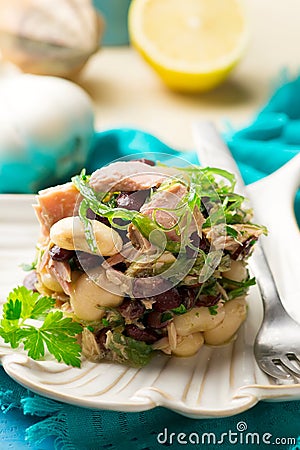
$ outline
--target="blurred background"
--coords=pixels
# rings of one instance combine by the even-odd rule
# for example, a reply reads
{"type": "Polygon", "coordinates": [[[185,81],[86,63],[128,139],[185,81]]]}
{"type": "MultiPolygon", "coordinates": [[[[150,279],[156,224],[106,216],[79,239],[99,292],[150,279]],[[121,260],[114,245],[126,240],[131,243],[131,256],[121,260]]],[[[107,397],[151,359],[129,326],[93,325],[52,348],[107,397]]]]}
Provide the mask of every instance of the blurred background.
{"type": "MultiPolygon", "coordinates": [[[[299,71],[300,13],[300,0],[245,0],[241,2],[243,6],[243,28],[247,29],[247,44],[238,56],[235,67],[212,89],[204,91],[182,92],[171,89],[149,59],[149,47],[143,48],[147,27],[155,31],[155,18],[143,6],[144,0],[96,0],[74,1],[54,0],[50,3],[43,0],[0,0],[0,180],[0,192],[35,192],[41,187],[63,181],[87,164],[96,134],[113,129],[137,129],[152,134],[171,147],[185,151],[194,147],[190,124],[196,119],[203,118],[215,121],[222,130],[231,127],[238,129],[249,124],[268,101],[271,95],[280,84],[297,77],[299,71]],[[36,77],[25,83],[16,80],[23,72],[36,77]],[[136,3],[134,18],[128,31],[128,12],[132,7],[136,3]],[[47,82],[39,80],[46,75],[51,77],[47,82]],[[79,123],[83,128],[78,132],[79,123]]],[[[224,36],[237,20],[226,13],[220,20],[222,9],[210,10],[211,19],[222,24],[224,36]]],[[[158,52],[173,51],[172,38],[159,48],[158,31],[151,36],[158,52]]],[[[171,0],[167,0],[165,24],[176,23],[171,0]]],[[[232,11],[234,0],[223,0],[218,3],[211,1],[211,5],[223,5],[224,11],[232,11]]],[[[200,10],[191,8],[192,27],[202,20],[200,10]]],[[[178,48],[184,50],[185,36],[179,25],[177,37],[178,48]]],[[[175,0],[176,8],[184,12],[190,2],[175,0]]],[[[110,149],[97,147],[99,164],[110,149]]],[[[221,32],[213,45],[217,48],[223,41],[221,32]]],[[[243,31],[238,31],[236,41],[242,40],[243,31]]],[[[186,55],[190,48],[187,43],[186,55]]]]}
{"type": "MultiPolygon", "coordinates": [[[[90,62],[81,78],[81,83],[97,100],[97,126],[103,128],[121,125],[140,127],[160,136],[170,144],[182,148],[194,148],[190,128],[191,121],[197,116],[210,118],[216,121],[222,126],[224,120],[230,119],[236,128],[250,122],[258,109],[262,108],[277,85],[284,81],[287,71],[291,78],[299,75],[300,61],[300,29],[299,25],[300,5],[299,0],[275,0],[243,0],[250,34],[247,48],[240,62],[222,84],[211,92],[188,96],[169,91],[134,50],[127,48],[104,48],[90,62]],[[157,110],[162,112],[157,115],[157,110]]],[[[98,4],[107,2],[98,0],[98,4]]]]}

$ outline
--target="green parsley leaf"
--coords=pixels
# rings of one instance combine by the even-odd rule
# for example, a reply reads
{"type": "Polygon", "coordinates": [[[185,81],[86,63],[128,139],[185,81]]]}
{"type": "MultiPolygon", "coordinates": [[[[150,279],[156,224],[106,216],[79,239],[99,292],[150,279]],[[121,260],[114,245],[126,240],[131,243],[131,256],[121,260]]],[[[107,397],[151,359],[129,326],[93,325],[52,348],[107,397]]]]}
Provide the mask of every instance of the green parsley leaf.
{"type": "Polygon", "coordinates": [[[152,346],[142,341],[138,341],[132,338],[125,336],[119,332],[113,331],[115,332],[107,332],[107,349],[112,352],[112,359],[129,365],[135,367],[142,367],[148,364],[154,352],[153,351],[152,346]]]}
{"type": "Polygon", "coordinates": [[[167,311],[168,312],[163,312],[161,316],[161,323],[163,323],[173,318],[173,316],[171,312],[167,311]]]}
{"type": "Polygon", "coordinates": [[[35,270],[37,265],[37,261],[33,261],[32,263],[24,263],[20,264],[20,267],[25,271],[30,271],[35,270]]]}
{"type": "Polygon", "coordinates": [[[48,313],[49,310],[54,307],[55,301],[53,298],[49,297],[42,297],[38,298],[31,312],[31,316],[29,316],[33,319],[41,319],[45,317],[48,313]]]}
{"type": "Polygon", "coordinates": [[[180,306],[176,308],[173,308],[171,311],[178,315],[186,313],[187,311],[186,307],[182,304],[180,304],[180,306]]]}
{"type": "Polygon", "coordinates": [[[28,356],[32,358],[33,359],[38,360],[44,357],[45,351],[44,343],[42,334],[39,329],[31,326],[22,331],[22,340],[24,344],[24,349],[28,351],[28,356]]]}
{"type": "Polygon", "coordinates": [[[71,318],[67,318],[63,317],[63,313],[60,311],[55,311],[48,314],[43,324],[39,330],[44,341],[49,351],[59,362],[63,361],[67,364],[76,367],[80,367],[80,353],[81,349],[76,340],[76,335],[82,331],[82,327],[78,322],[73,322],[71,318]]]}
{"type": "Polygon", "coordinates": [[[25,286],[20,286],[12,290],[8,296],[7,304],[4,304],[3,311],[4,315],[3,318],[10,320],[18,319],[22,318],[24,320],[28,318],[37,319],[41,317],[54,306],[55,300],[49,297],[42,297],[39,293],[28,290],[25,286]]]}
{"type": "Polygon", "coordinates": [[[3,338],[4,342],[9,344],[13,348],[17,348],[19,345],[22,338],[22,334],[20,329],[18,328],[18,324],[14,321],[9,321],[5,319],[4,318],[1,322],[0,331],[0,336],[3,338]]]}
{"type": "Polygon", "coordinates": [[[227,234],[235,239],[238,237],[238,233],[233,227],[227,226],[226,225],[226,230],[227,234]]]}
{"type": "Polygon", "coordinates": [[[107,327],[111,324],[110,323],[107,318],[102,318],[102,324],[106,327],[107,327]]]}
{"type": "Polygon", "coordinates": [[[217,315],[218,313],[218,305],[214,305],[209,307],[208,308],[211,315],[217,315]]]}
{"type": "Polygon", "coordinates": [[[86,238],[88,244],[90,249],[91,249],[92,253],[97,253],[98,250],[91,221],[87,217],[87,212],[89,208],[89,204],[87,200],[83,199],[80,205],[79,210],[79,216],[83,224],[86,238]]]}
{"type": "Polygon", "coordinates": [[[16,299],[12,299],[10,298],[8,302],[3,306],[3,315],[5,319],[9,321],[14,320],[18,320],[21,316],[22,304],[17,297],[16,299]]]}
{"type": "Polygon", "coordinates": [[[245,280],[240,282],[228,279],[227,280],[224,276],[221,281],[223,288],[227,290],[228,299],[230,300],[245,294],[248,292],[249,287],[255,285],[256,281],[254,277],[252,278],[249,277],[245,280]]]}
{"type": "Polygon", "coordinates": [[[24,349],[28,352],[28,356],[36,360],[44,357],[46,348],[55,357],[58,362],[64,361],[67,364],[76,367],[80,367],[80,360],[81,348],[77,341],[76,336],[82,331],[82,327],[78,322],[73,322],[71,318],[64,317],[62,311],[49,311],[54,307],[55,300],[49,297],[44,297],[37,293],[29,290],[23,286],[14,289],[8,296],[7,301],[3,307],[3,315],[0,321],[0,335],[6,343],[10,344],[12,348],[17,348],[20,344],[24,343],[24,349]],[[36,326],[32,325],[28,319],[43,319],[45,320],[36,326]]]}

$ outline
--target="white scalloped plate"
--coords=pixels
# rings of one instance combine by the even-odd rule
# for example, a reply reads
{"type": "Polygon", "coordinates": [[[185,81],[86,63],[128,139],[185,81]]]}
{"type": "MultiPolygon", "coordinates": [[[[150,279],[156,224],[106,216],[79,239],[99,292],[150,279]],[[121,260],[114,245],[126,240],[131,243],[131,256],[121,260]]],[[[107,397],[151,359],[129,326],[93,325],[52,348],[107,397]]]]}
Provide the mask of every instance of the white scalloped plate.
{"type": "MultiPolygon", "coordinates": [[[[51,398],[75,405],[99,409],[130,411],[140,411],[150,409],[156,406],[164,406],[192,418],[222,417],[236,414],[251,408],[261,399],[276,400],[287,400],[300,399],[300,384],[276,385],[264,374],[258,368],[253,356],[252,345],[262,318],[262,307],[258,291],[254,287],[248,297],[249,315],[247,320],[234,343],[218,349],[203,347],[195,357],[181,358],[158,356],[145,368],[141,369],[128,368],[117,364],[104,363],[96,364],[84,361],[81,370],[51,361],[36,362],[27,357],[24,353],[14,351],[0,342],[0,355],[5,372],[19,383],[35,392],[51,398]]],[[[31,262],[38,233],[38,225],[31,207],[33,196],[1,195],[0,200],[0,302],[4,302],[7,294],[12,288],[21,283],[24,275],[19,265],[23,262],[31,262]]]]}

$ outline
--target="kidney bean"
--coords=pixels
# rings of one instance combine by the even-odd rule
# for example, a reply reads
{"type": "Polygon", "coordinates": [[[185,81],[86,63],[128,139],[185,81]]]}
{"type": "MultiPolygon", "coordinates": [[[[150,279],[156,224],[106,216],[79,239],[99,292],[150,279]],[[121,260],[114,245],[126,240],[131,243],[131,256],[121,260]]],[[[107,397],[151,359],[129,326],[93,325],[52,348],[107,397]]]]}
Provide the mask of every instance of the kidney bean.
{"type": "Polygon", "coordinates": [[[130,337],[136,340],[146,342],[147,344],[151,344],[155,342],[158,338],[158,336],[155,331],[148,328],[142,329],[137,326],[138,325],[132,324],[128,324],[130,325],[126,325],[125,330],[124,332],[126,336],[130,337]]]}
{"type": "Polygon", "coordinates": [[[140,301],[136,300],[131,300],[130,298],[126,298],[120,306],[119,305],[119,310],[122,316],[126,319],[131,320],[135,319],[140,318],[142,317],[145,311],[145,307],[142,305],[140,301]]]}
{"type": "Polygon", "coordinates": [[[55,245],[49,250],[49,254],[52,259],[56,261],[67,261],[71,259],[75,255],[75,251],[74,250],[70,250],[64,249],[56,245],[55,245]]]}
{"type": "Polygon", "coordinates": [[[153,308],[155,311],[162,312],[176,308],[180,306],[181,302],[181,296],[180,296],[177,288],[172,288],[164,292],[153,297],[151,298],[155,301],[153,304],[153,308]]]}
{"type": "Polygon", "coordinates": [[[156,278],[155,281],[150,278],[149,279],[152,284],[153,292],[157,291],[159,293],[156,295],[149,296],[149,290],[151,287],[145,279],[136,279],[134,285],[133,292],[135,297],[141,297],[153,301],[153,310],[160,312],[162,312],[176,308],[181,305],[181,296],[180,296],[177,288],[173,287],[168,280],[156,278]],[[141,295],[146,292],[147,292],[147,295],[141,295]]]}
{"type": "Polygon", "coordinates": [[[196,305],[199,306],[204,306],[208,307],[213,306],[217,304],[221,298],[221,294],[215,295],[217,296],[210,295],[200,294],[197,300],[196,301],[196,305]]]}
{"type": "Polygon", "coordinates": [[[23,281],[23,285],[29,290],[31,290],[35,292],[37,292],[37,290],[35,287],[35,285],[38,280],[36,271],[32,271],[26,275],[23,281]]]}

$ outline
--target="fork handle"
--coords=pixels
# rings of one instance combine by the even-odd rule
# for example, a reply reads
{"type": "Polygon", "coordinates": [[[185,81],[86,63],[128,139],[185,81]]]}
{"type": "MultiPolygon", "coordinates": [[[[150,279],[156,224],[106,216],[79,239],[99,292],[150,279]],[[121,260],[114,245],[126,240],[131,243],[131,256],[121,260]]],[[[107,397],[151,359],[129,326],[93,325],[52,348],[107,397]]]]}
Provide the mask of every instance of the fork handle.
{"type": "Polygon", "coordinates": [[[275,279],[280,297],[284,307],[291,317],[300,323],[300,312],[299,303],[300,281],[299,273],[300,265],[300,234],[294,211],[294,201],[296,190],[300,183],[300,153],[274,173],[259,181],[246,187],[255,212],[255,220],[266,225],[269,230],[269,235],[261,239],[262,246],[266,254],[273,274],[275,279]]]}
{"type": "Polygon", "coordinates": [[[276,285],[275,281],[268,262],[262,246],[259,241],[256,245],[255,250],[249,261],[249,265],[254,275],[255,275],[256,281],[259,286],[264,308],[264,315],[265,319],[272,320],[278,317],[285,315],[286,313],[283,307],[276,285]]]}
{"type": "MultiPolygon", "coordinates": [[[[300,235],[294,212],[294,196],[300,180],[300,153],[274,173],[257,182],[245,187],[237,166],[230,152],[213,123],[205,121],[199,121],[194,124],[193,129],[197,152],[202,165],[211,165],[220,167],[236,174],[237,181],[236,191],[249,198],[254,209],[256,222],[266,225],[269,230],[269,236],[261,239],[263,247],[268,259],[277,284],[278,290],[284,306],[291,316],[300,322],[300,310],[298,300],[300,289],[300,279],[299,275],[300,261],[300,235]]],[[[261,262],[254,262],[261,268],[253,274],[259,279],[260,273],[270,273],[268,264],[264,263],[265,258],[260,258],[261,262]]],[[[271,303],[279,302],[278,295],[273,292],[273,301],[269,301],[265,308],[269,308],[271,303]]],[[[258,260],[258,254],[254,258],[258,260]]]]}

